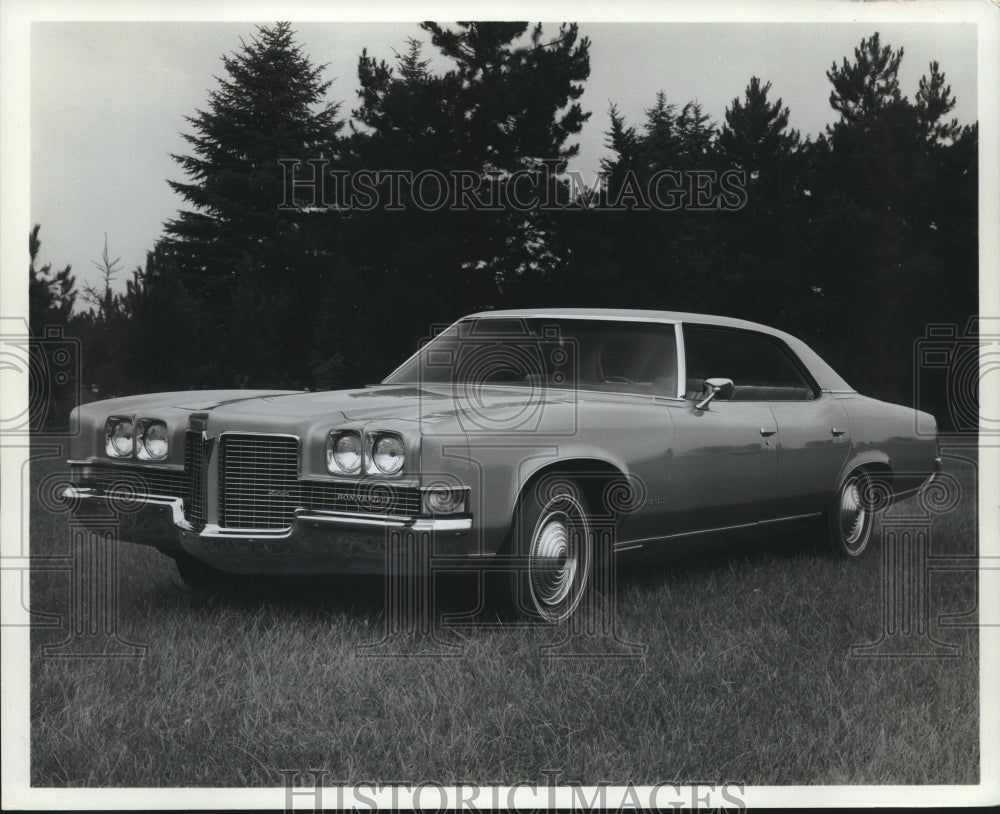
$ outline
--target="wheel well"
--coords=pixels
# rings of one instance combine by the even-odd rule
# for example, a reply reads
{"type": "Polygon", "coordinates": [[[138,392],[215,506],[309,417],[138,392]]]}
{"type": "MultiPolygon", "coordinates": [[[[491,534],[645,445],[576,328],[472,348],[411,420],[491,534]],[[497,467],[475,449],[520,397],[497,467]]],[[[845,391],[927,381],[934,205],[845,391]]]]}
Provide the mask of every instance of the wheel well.
{"type": "Polygon", "coordinates": [[[613,508],[608,506],[607,488],[615,479],[628,483],[628,478],[619,468],[608,462],[598,459],[569,459],[548,464],[532,474],[522,487],[518,496],[518,502],[542,479],[553,476],[569,476],[580,488],[587,503],[588,510],[593,514],[606,515],[614,513],[613,508]]]}
{"type": "Polygon", "coordinates": [[[891,490],[894,476],[893,470],[888,464],[880,462],[870,462],[859,467],[867,472],[872,479],[886,484],[891,490]]]}
{"type": "Polygon", "coordinates": [[[511,531],[520,506],[531,489],[540,481],[550,476],[568,476],[580,486],[587,504],[588,511],[592,514],[608,516],[613,513],[607,508],[606,492],[607,486],[616,479],[626,480],[627,476],[617,467],[610,463],[599,459],[586,459],[581,458],[557,461],[543,466],[529,477],[520,489],[508,522],[508,533],[499,548],[498,553],[508,552],[513,541],[511,531]]]}
{"type": "Polygon", "coordinates": [[[872,508],[877,511],[887,507],[893,502],[893,488],[894,474],[890,464],[878,461],[870,461],[851,468],[848,473],[859,470],[865,471],[872,483],[873,489],[869,497],[872,502],[872,508]]]}

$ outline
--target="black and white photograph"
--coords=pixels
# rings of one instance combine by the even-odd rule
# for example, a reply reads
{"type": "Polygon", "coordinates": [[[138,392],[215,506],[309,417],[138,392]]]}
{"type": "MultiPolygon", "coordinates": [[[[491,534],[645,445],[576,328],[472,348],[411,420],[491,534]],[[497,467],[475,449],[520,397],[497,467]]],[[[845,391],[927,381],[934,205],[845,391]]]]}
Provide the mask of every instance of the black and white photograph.
{"type": "Polygon", "coordinates": [[[473,9],[450,4],[37,2],[12,0],[0,7],[0,519],[2,531],[2,804],[5,809],[591,810],[1000,804],[1000,476],[1000,8],[986,0],[489,4],[473,9]]]}

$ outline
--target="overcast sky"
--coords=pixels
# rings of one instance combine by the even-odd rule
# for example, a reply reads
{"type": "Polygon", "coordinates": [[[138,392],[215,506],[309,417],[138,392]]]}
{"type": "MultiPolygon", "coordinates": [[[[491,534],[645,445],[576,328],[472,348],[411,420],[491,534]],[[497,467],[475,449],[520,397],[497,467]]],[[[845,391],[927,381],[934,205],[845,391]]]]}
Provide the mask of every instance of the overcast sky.
{"type": "MultiPolygon", "coordinates": [[[[42,262],[74,265],[78,287],[99,277],[92,263],[100,258],[106,232],[112,258],[120,256],[124,270],[119,283],[138,265],[182,203],[165,182],[184,178],[169,153],[187,152],[179,133],[191,130],[183,118],[204,105],[222,70],[220,56],[235,50],[256,31],[253,22],[33,22],[30,36],[31,222],[41,224],[42,262]]],[[[851,55],[861,39],[879,29],[884,43],[906,48],[900,75],[902,92],[912,99],[931,59],[939,61],[959,103],[954,113],[963,124],[976,121],[976,27],[970,23],[845,22],[813,23],[580,23],[581,34],[591,39],[591,72],[581,102],[592,115],[578,139],[581,154],[570,166],[588,175],[597,172],[603,155],[608,107],[613,101],[629,122],[637,125],[661,88],[671,102],[699,101],[717,123],[754,74],[773,83],[772,96],[790,107],[792,126],[813,137],[835,118],[828,102],[830,86],[825,74],[833,62],[851,55]]],[[[425,40],[427,56],[434,52],[426,35],[413,23],[293,23],[299,43],[316,64],[327,63],[326,78],[334,80],[328,96],[348,115],[356,103],[356,65],[361,50],[391,61],[410,36],[425,40]]],[[[548,24],[545,33],[554,34],[557,24],[548,24]]]]}

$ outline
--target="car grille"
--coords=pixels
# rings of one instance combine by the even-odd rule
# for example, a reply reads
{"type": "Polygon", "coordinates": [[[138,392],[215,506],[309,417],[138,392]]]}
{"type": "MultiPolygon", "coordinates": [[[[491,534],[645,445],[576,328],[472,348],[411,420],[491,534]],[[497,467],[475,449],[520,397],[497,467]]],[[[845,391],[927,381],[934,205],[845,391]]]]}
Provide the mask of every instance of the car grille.
{"type": "Polygon", "coordinates": [[[345,512],[378,513],[405,516],[412,516],[420,513],[420,493],[416,487],[412,487],[372,482],[342,482],[334,483],[313,481],[302,483],[302,504],[310,509],[345,512]]]}
{"type": "MultiPolygon", "coordinates": [[[[302,481],[298,479],[299,443],[296,437],[227,433],[219,438],[219,523],[223,528],[281,530],[291,526],[295,509],[300,507],[321,511],[413,517],[421,513],[421,496],[418,487],[373,481],[302,481]]],[[[207,512],[207,475],[209,452],[214,441],[204,439],[202,432],[191,430],[186,433],[183,471],[119,465],[94,465],[94,485],[106,490],[120,489],[138,497],[150,496],[182,498],[185,518],[197,532],[205,527],[207,512]]]]}
{"type": "Polygon", "coordinates": [[[114,465],[99,465],[94,466],[93,483],[104,490],[122,490],[139,498],[151,496],[180,498],[184,496],[187,486],[187,473],[174,470],[152,469],[114,465]]]}
{"type": "Polygon", "coordinates": [[[184,497],[184,510],[185,518],[197,531],[205,526],[206,483],[205,475],[206,459],[206,442],[203,438],[201,432],[191,430],[186,433],[185,456],[185,471],[188,476],[188,487],[184,497]]]}
{"type": "Polygon", "coordinates": [[[298,439],[294,437],[228,433],[221,436],[219,466],[220,524],[225,528],[238,529],[281,529],[290,527],[295,509],[301,505],[300,487],[298,480],[298,439]]]}

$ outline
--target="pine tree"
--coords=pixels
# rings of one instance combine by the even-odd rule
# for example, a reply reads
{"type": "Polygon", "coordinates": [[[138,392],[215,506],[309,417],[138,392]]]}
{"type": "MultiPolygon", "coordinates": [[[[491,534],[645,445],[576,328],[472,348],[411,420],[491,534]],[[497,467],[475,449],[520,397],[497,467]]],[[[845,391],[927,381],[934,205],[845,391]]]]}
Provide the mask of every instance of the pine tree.
{"type": "Polygon", "coordinates": [[[588,38],[578,39],[578,25],[561,25],[556,37],[544,42],[542,24],[535,25],[525,44],[515,44],[529,30],[526,22],[459,22],[457,30],[446,29],[433,22],[424,22],[421,27],[432,35],[432,44],[455,65],[444,77],[448,108],[456,131],[463,135],[462,158],[468,168],[484,166],[514,171],[526,161],[574,157],[580,146],[565,144],[569,137],[577,134],[588,117],[577,100],[583,95],[583,84],[590,72],[588,38]]]}
{"type": "MultiPolygon", "coordinates": [[[[453,30],[431,22],[421,25],[449,66],[443,71],[430,71],[420,43],[412,39],[392,67],[363,53],[359,62],[359,107],[352,113],[361,126],[351,139],[351,161],[356,167],[469,172],[479,184],[479,196],[502,201],[508,174],[575,155],[579,147],[569,142],[587,118],[578,101],[589,72],[589,40],[579,37],[576,25],[562,25],[555,36],[545,39],[541,25],[499,22],[465,22],[453,30]]],[[[371,269],[365,280],[373,299],[387,307],[406,302],[400,313],[419,311],[420,316],[400,319],[379,339],[383,358],[399,353],[427,334],[429,324],[454,318],[457,314],[519,301],[535,283],[546,278],[560,261],[551,217],[540,211],[484,211],[474,206],[463,212],[447,205],[438,211],[421,211],[405,186],[402,193],[404,212],[387,212],[382,208],[358,218],[352,235],[357,266],[371,269]],[[395,238],[384,241],[388,229],[395,238]]]]}
{"type": "Polygon", "coordinates": [[[879,33],[875,32],[870,38],[863,38],[859,46],[854,49],[854,63],[850,63],[845,56],[840,67],[834,62],[826,75],[834,87],[830,95],[830,104],[841,116],[843,123],[848,124],[863,122],[876,117],[887,107],[901,100],[898,78],[898,70],[904,54],[904,48],[894,51],[890,45],[881,46],[879,33]]]}
{"type": "Polygon", "coordinates": [[[39,237],[40,224],[35,224],[29,234],[29,332],[32,337],[44,336],[44,331],[47,326],[64,326],[69,322],[77,294],[75,288],[75,277],[71,275],[71,265],[54,272],[50,262],[38,268],[36,264],[41,245],[39,237]]]}
{"type": "MultiPolygon", "coordinates": [[[[315,66],[296,43],[290,24],[281,21],[272,27],[260,26],[256,35],[237,52],[221,56],[226,75],[218,80],[218,88],[210,92],[207,108],[186,118],[194,133],[182,134],[193,153],[172,156],[190,180],[168,182],[193,207],[167,223],[163,248],[178,267],[189,290],[206,296],[225,313],[239,270],[249,262],[260,268],[263,280],[270,284],[307,284],[320,265],[316,261],[317,212],[280,210],[285,197],[284,171],[278,159],[334,159],[337,154],[342,121],[337,119],[338,106],[324,101],[330,82],[321,80],[323,66],[315,66]]],[[[296,201],[312,203],[305,190],[296,201]]]]}
{"type": "Polygon", "coordinates": [[[913,398],[913,343],[922,336],[929,322],[962,322],[975,311],[975,256],[960,249],[956,237],[974,244],[976,184],[975,167],[974,133],[942,120],[955,104],[940,68],[932,62],[930,75],[922,79],[913,102],[902,94],[897,77],[904,50],[881,44],[877,31],[854,50],[854,62],[844,61],[827,73],[833,87],[830,104],[841,114],[813,155],[814,178],[812,203],[817,215],[812,225],[813,255],[802,265],[827,303],[822,331],[830,338],[837,336],[842,347],[831,355],[832,362],[852,384],[877,396],[904,402],[913,398]],[[877,341],[876,337],[892,337],[892,342],[877,341]]]}
{"type": "Polygon", "coordinates": [[[761,84],[760,79],[754,75],[745,91],[744,99],[734,98],[725,113],[725,123],[719,134],[719,148],[732,165],[747,172],[749,179],[756,179],[763,168],[773,168],[788,158],[799,142],[799,132],[788,128],[789,118],[789,108],[783,107],[781,98],[772,103],[768,99],[771,83],[761,84]]]}
{"type": "Polygon", "coordinates": [[[173,157],[190,180],[168,182],[192,207],[166,224],[166,234],[158,247],[167,273],[178,274],[185,290],[207,302],[223,332],[231,326],[246,343],[244,353],[272,354],[287,361],[281,366],[258,364],[248,382],[277,385],[304,384],[308,378],[307,348],[325,289],[334,282],[329,276],[337,219],[310,190],[300,186],[289,196],[283,159],[301,162],[295,176],[309,177],[314,169],[304,162],[325,159],[335,166],[339,158],[341,121],[337,118],[338,105],[324,101],[331,83],[322,79],[323,68],[304,55],[289,24],[283,22],[263,27],[239,51],[222,57],[225,73],[209,96],[207,107],[186,118],[194,132],[183,135],[193,152],[173,157]]]}
{"type": "Polygon", "coordinates": [[[956,102],[951,93],[951,87],[945,84],[945,75],[941,72],[938,61],[932,61],[929,66],[931,75],[921,77],[915,103],[922,129],[928,142],[937,143],[952,141],[959,135],[961,129],[956,119],[942,122],[942,118],[954,109],[956,102]]]}

